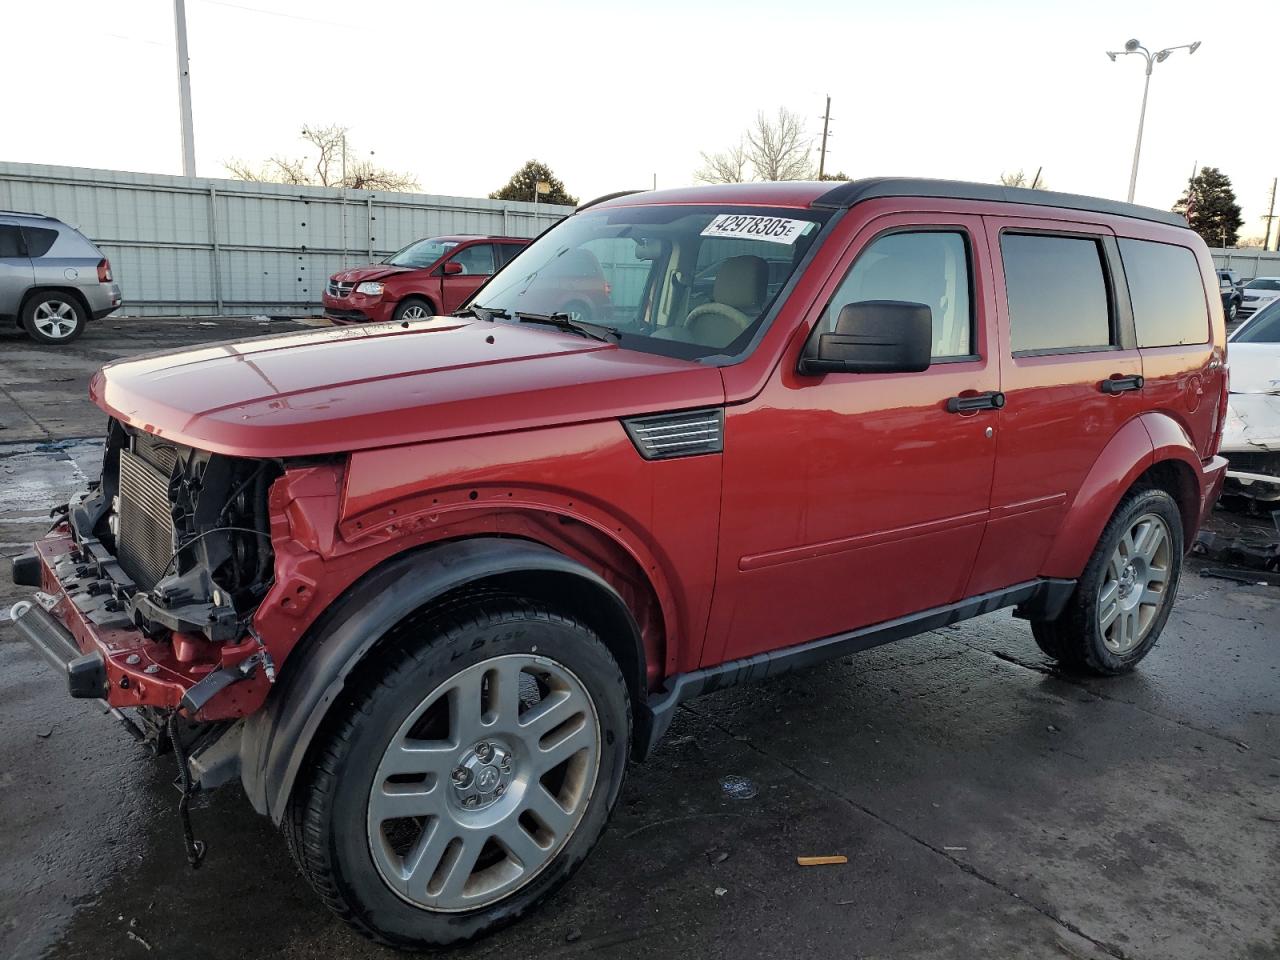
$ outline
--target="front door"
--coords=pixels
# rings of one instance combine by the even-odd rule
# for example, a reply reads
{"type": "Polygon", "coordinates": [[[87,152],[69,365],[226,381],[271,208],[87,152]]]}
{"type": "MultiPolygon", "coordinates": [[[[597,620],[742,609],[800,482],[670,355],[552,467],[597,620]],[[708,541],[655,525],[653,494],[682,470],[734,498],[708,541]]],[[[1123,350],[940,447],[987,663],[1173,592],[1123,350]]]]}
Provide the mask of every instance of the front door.
{"type": "Polygon", "coordinates": [[[494,245],[489,243],[477,243],[465,247],[453,254],[446,263],[456,264],[462,271],[457,273],[445,273],[442,277],[442,299],[441,314],[448,315],[455,311],[488,280],[495,270],[495,254],[494,245]]]}
{"type": "Polygon", "coordinates": [[[845,303],[889,298],[929,305],[934,321],[934,363],[923,373],[798,375],[795,368],[806,337],[798,330],[761,394],[726,411],[721,539],[713,613],[704,662],[708,665],[847,631],[960,599],[981,541],[994,465],[996,410],[948,411],[948,399],[961,397],[995,400],[1000,387],[994,347],[990,275],[980,217],[899,213],[875,219],[861,227],[806,318],[805,331],[815,323],[830,327],[845,303]]]}

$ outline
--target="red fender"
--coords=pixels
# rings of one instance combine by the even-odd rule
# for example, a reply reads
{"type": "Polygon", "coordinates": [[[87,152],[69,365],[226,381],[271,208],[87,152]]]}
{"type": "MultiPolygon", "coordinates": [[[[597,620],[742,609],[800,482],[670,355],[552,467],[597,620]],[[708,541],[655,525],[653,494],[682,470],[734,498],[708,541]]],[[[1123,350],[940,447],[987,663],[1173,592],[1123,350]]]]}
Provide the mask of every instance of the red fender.
{"type": "Polygon", "coordinates": [[[1042,575],[1050,577],[1079,578],[1118,502],[1139,476],[1154,463],[1152,442],[1139,417],[1129,421],[1115,434],[1094,463],[1069,507],[1042,570],[1042,575]]]}
{"type": "Polygon", "coordinates": [[[1201,465],[1193,441],[1183,426],[1164,413],[1146,412],[1129,421],[1116,433],[1095,462],[1072,502],[1042,571],[1043,576],[1073,578],[1080,576],[1105,527],[1123,496],[1143,474],[1158,464],[1167,467],[1176,487],[1175,493],[1184,521],[1184,543],[1189,548],[1198,530],[1205,497],[1201,465]]]}

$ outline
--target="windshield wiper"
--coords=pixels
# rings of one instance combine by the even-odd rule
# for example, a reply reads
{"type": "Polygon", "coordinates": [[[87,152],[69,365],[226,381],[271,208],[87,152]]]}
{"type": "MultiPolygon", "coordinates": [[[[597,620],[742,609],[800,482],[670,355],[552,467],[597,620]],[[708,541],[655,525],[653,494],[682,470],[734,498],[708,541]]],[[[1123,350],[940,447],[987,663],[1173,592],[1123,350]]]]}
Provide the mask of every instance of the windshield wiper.
{"type": "Polygon", "coordinates": [[[564,331],[571,332],[604,342],[619,341],[622,335],[620,331],[613,327],[574,319],[566,313],[539,314],[535,313],[517,312],[514,317],[521,322],[525,322],[548,325],[564,331]]]}
{"type": "Polygon", "coordinates": [[[472,316],[485,321],[490,321],[494,319],[510,319],[510,315],[507,311],[500,308],[488,308],[477,305],[472,305],[454,312],[451,316],[458,317],[472,316]]]}

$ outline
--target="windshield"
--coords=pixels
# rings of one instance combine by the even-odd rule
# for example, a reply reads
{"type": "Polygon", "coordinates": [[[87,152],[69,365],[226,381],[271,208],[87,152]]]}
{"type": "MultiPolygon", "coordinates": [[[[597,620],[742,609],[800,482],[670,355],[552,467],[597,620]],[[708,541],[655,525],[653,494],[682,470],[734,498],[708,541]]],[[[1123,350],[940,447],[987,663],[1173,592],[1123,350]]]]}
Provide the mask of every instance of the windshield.
{"type": "Polygon", "coordinates": [[[1274,278],[1257,278],[1248,282],[1245,286],[1246,289],[1262,290],[1280,290],[1280,279],[1274,278]]]}
{"type": "Polygon", "coordinates": [[[387,264],[407,267],[420,268],[427,267],[458,245],[458,241],[449,241],[432,238],[415,241],[382,262],[387,264]]]}
{"type": "Polygon", "coordinates": [[[1255,316],[1235,331],[1229,339],[1231,342],[1248,343],[1280,343],[1280,301],[1276,301],[1258,312],[1255,316]]]}
{"type": "Polygon", "coordinates": [[[692,359],[742,352],[814,241],[828,215],[819,211],[714,205],[654,205],[591,210],[567,218],[524,250],[476,296],[476,304],[488,310],[517,314],[565,314],[573,319],[615,328],[622,347],[692,359]]]}

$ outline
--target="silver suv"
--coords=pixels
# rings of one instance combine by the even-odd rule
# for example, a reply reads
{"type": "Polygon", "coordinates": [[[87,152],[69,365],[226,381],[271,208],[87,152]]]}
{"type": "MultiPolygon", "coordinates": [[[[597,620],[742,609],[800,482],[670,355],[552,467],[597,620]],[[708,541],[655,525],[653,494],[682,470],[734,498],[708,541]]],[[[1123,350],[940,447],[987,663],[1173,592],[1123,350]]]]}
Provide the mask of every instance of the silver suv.
{"type": "Polygon", "coordinates": [[[119,308],[122,294],[112,276],[110,263],[100,250],[80,232],[57,219],[43,215],[0,211],[0,322],[18,322],[34,340],[49,344],[67,343],[81,335],[88,320],[101,318],[119,308]]]}

